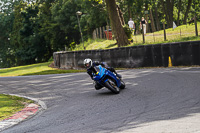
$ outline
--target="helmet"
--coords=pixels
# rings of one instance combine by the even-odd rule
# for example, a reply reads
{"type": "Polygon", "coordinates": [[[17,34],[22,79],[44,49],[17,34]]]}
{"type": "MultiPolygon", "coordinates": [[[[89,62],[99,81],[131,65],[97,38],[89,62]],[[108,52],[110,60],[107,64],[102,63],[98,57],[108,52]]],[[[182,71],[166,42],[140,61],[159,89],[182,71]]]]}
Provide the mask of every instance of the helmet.
{"type": "Polygon", "coordinates": [[[84,61],[84,65],[86,68],[90,68],[92,65],[92,60],[88,58],[87,57],[84,61]]]}

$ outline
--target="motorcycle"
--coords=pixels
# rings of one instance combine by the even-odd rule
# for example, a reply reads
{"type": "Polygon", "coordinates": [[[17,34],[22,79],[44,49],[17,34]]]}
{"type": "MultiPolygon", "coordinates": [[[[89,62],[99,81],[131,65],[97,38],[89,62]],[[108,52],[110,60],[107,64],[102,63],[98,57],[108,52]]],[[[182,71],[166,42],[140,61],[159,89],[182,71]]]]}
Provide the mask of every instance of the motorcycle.
{"type": "Polygon", "coordinates": [[[97,73],[92,75],[94,76],[93,77],[94,81],[98,82],[98,83],[104,87],[105,87],[111,91],[112,92],[116,94],[119,94],[120,93],[120,89],[124,89],[125,88],[125,84],[122,79],[118,77],[113,73],[100,65],[96,66],[95,65],[95,69],[97,70],[97,73]]]}

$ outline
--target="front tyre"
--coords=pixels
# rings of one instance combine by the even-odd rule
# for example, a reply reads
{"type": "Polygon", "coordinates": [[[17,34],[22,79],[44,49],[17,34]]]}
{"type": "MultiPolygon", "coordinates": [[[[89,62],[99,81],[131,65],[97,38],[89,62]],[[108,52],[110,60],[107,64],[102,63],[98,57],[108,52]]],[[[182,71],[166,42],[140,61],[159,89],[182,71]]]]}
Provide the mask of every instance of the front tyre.
{"type": "Polygon", "coordinates": [[[106,83],[105,81],[105,86],[112,92],[116,94],[119,94],[120,90],[117,86],[113,81],[109,79],[106,83]]]}
{"type": "Polygon", "coordinates": [[[121,78],[120,83],[121,81],[120,89],[124,89],[125,88],[125,84],[123,80],[121,78]]]}

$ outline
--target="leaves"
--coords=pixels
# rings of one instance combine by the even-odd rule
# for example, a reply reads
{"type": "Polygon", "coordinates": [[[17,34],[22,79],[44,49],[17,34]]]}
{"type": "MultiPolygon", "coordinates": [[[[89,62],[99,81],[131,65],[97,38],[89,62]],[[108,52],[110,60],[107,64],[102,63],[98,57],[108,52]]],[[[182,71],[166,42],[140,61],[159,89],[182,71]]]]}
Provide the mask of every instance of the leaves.
{"type": "MultiPolygon", "coordinates": [[[[68,48],[74,48],[74,46],[79,45],[81,41],[81,39],[76,12],[80,10],[83,14],[79,16],[82,33],[85,42],[89,38],[91,38],[93,30],[102,26],[111,25],[105,1],[101,0],[45,0],[35,1],[31,0],[30,2],[18,0],[13,1],[11,0],[1,0],[0,5],[0,48],[0,67],[8,67],[29,64],[36,62],[40,62],[47,61],[52,56],[54,51],[62,51],[68,48]]],[[[136,30],[139,30],[139,25],[141,17],[145,16],[144,11],[151,9],[155,20],[155,25],[162,25],[159,23],[165,22],[168,15],[163,10],[163,6],[161,2],[164,1],[165,10],[168,6],[166,3],[168,0],[115,0],[116,4],[120,7],[126,24],[131,16],[136,24],[136,30]]],[[[185,16],[186,11],[189,0],[182,0],[180,11],[179,8],[179,0],[174,0],[173,9],[170,20],[176,22],[179,16],[180,24],[183,24],[183,20],[185,16]]],[[[198,16],[200,15],[200,0],[193,0],[189,11],[187,20],[193,18],[195,14],[198,16]]],[[[148,22],[151,23],[150,18],[148,22]]],[[[148,19],[148,15],[146,15],[148,19]]]]}

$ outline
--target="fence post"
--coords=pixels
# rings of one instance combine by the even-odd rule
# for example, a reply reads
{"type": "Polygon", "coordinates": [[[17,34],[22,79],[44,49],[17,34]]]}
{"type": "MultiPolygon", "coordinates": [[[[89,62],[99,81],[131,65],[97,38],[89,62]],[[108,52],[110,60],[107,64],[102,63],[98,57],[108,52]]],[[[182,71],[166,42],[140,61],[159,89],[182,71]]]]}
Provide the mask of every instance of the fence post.
{"type": "Polygon", "coordinates": [[[96,40],[96,30],[94,30],[93,33],[93,39],[96,40]]]}
{"type": "Polygon", "coordinates": [[[144,31],[143,24],[142,25],[142,33],[143,39],[143,43],[145,43],[144,31]]]}
{"type": "Polygon", "coordinates": [[[101,27],[99,28],[100,34],[100,39],[102,39],[102,28],[101,27]]]}
{"type": "Polygon", "coordinates": [[[107,32],[107,40],[109,40],[109,26],[106,26],[107,32]]]}
{"type": "Polygon", "coordinates": [[[166,34],[165,27],[165,23],[163,23],[164,33],[164,41],[166,41],[166,34]]]}
{"type": "Polygon", "coordinates": [[[96,30],[96,38],[99,38],[99,32],[97,27],[96,30]]]}
{"type": "Polygon", "coordinates": [[[198,32],[197,23],[196,16],[195,14],[194,20],[195,24],[195,28],[196,36],[198,36],[198,32]]]}
{"type": "Polygon", "coordinates": [[[103,36],[104,40],[106,37],[105,33],[106,27],[103,27],[103,36]]]}

